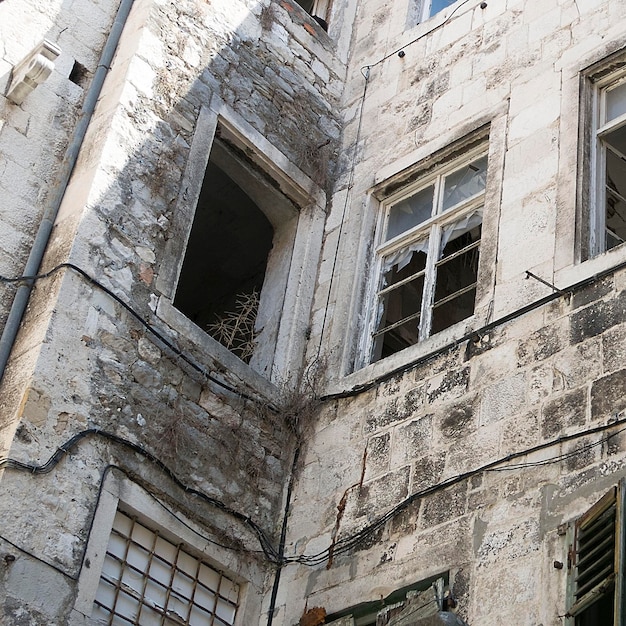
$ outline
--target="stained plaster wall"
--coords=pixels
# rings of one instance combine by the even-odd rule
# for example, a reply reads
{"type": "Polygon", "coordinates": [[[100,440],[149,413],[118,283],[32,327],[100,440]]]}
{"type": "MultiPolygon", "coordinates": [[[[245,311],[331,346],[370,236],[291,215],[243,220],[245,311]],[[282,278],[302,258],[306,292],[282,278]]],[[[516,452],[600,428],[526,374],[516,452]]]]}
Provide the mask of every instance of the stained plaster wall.
{"type": "MultiPolygon", "coordinates": [[[[327,390],[347,397],[328,402],[309,442],[290,517],[288,554],[316,554],[373,522],[413,493],[506,456],[624,416],[625,303],[623,269],[516,317],[515,311],[552,293],[550,288],[526,276],[527,269],[564,289],[626,260],[623,247],[581,264],[576,240],[577,208],[580,75],[589,66],[626,45],[625,7],[605,1],[487,2],[456,3],[431,20],[406,29],[407,2],[361,2],[345,96],[345,152],[353,155],[352,168],[339,180],[325,232],[325,244],[313,315],[311,352],[321,344],[333,376],[327,390]],[[476,316],[388,359],[369,366],[359,350],[369,304],[367,291],[379,198],[374,193],[441,150],[487,124],[490,128],[488,173],[476,316]],[[510,313],[513,317],[467,339],[467,335],[510,313]]],[[[316,567],[287,566],[280,601],[284,624],[295,624],[305,607],[322,606],[330,613],[387,596],[391,591],[448,570],[463,614],[470,624],[558,625],[565,612],[566,569],[554,569],[553,561],[566,562],[567,543],[558,526],[576,518],[625,475],[623,434],[600,445],[601,434],[550,447],[519,462],[533,462],[581,450],[563,461],[499,472],[479,473],[413,503],[354,550],[316,567]]]]}
{"type": "MultiPolygon", "coordinates": [[[[3,435],[9,457],[40,464],[75,434],[90,427],[104,430],[141,447],[167,465],[182,482],[253,518],[276,546],[278,540],[284,487],[293,456],[294,436],[288,416],[267,406],[280,407],[284,391],[214,346],[189,323],[171,327],[166,316],[158,316],[160,299],[173,297],[161,292],[159,278],[181,262],[167,242],[182,239],[180,211],[192,218],[188,198],[199,191],[202,174],[197,162],[191,162],[192,147],[205,143],[204,164],[211,144],[195,134],[201,109],[220,116],[246,134],[262,157],[275,157],[275,170],[299,189],[301,219],[320,224],[326,208],[325,193],[339,160],[340,122],[337,111],[345,70],[337,52],[346,36],[338,29],[334,41],[293,2],[172,2],[137,0],[134,4],[62,206],[44,262],[45,271],[67,261],[84,270],[154,326],[185,355],[175,353],[105,291],[74,270],[62,270],[37,285],[3,385],[3,435]],[[215,384],[205,373],[227,385],[215,384]]],[[[3,531],[1,582],[4,614],[15,623],[64,624],[72,608],[103,474],[108,463],[121,467],[131,478],[195,521],[214,539],[255,554],[242,557],[258,564],[250,593],[260,596],[269,569],[251,530],[188,497],[148,457],[94,433],[84,439],[45,477],[5,470],[0,485],[0,514],[3,531]]],[[[313,255],[307,281],[314,279],[317,262],[313,255]]],[[[346,17],[337,9],[336,30],[346,17]]],[[[86,619],[75,612],[72,619],[81,624],[86,619]]],[[[305,240],[299,250],[309,260],[305,240]]],[[[306,304],[306,289],[299,292],[306,304]]]]}

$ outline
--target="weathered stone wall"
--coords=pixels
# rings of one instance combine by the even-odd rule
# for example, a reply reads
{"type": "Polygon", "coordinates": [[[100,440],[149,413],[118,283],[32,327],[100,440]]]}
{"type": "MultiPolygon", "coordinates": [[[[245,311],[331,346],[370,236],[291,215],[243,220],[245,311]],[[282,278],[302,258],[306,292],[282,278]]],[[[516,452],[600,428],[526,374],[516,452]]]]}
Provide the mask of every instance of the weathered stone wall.
{"type": "Polygon", "coordinates": [[[568,543],[558,526],[578,517],[626,474],[624,426],[558,443],[560,436],[574,435],[624,417],[624,356],[626,333],[623,310],[625,270],[576,292],[570,299],[564,297],[429,360],[417,364],[366,391],[327,402],[315,437],[311,440],[293,504],[288,555],[315,554],[356,534],[411,496],[462,475],[462,479],[411,502],[352,549],[310,570],[300,566],[288,566],[290,577],[284,585],[285,623],[295,623],[305,604],[325,607],[328,613],[386,596],[394,590],[448,570],[463,614],[470,624],[556,624],[565,610],[566,569],[554,569],[553,562],[567,563],[568,543]],[[554,444],[483,471],[480,467],[549,442],[554,444]]]}
{"type": "Polygon", "coordinates": [[[560,624],[565,608],[567,567],[555,570],[553,560],[566,564],[568,545],[558,526],[576,518],[625,475],[623,434],[602,441],[621,427],[551,445],[486,472],[474,470],[505,457],[624,417],[624,246],[581,264],[575,229],[581,218],[577,197],[579,164],[580,76],[586,68],[625,46],[624,7],[605,1],[487,2],[456,3],[425,23],[407,29],[407,3],[364,1],[360,7],[344,104],[346,120],[344,152],[352,161],[338,183],[326,229],[324,250],[313,316],[311,355],[321,346],[329,361],[331,396],[309,443],[294,498],[288,532],[292,556],[322,554],[320,566],[288,565],[282,582],[281,623],[294,625],[307,607],[321,606],[330,614],[364,602],[375,601],[404,586],[448,570],[463,615],[470,624],[560,624]],[[489,160],[476,313],[473,318],[375,364],[367,365],[359,347],[369,303],[367,291],[379,205],[371,190],[486,124],[490,125],[489,160]],[[345,554],[334,554],[329,565],[327,549],[355,535],[408,498],[435,485],[435,491],[412,502],[345,554]],[[563,289],[589,278],[589,284],[518,315],[523,307],[550,295],[552,289],[525,275],[528,270],[563,289]],[[446,488],[436,485],[467,472],[467,476],[446,488]],[[593,275],[613,267],[623,267],[598,279],[593,275]]]}
{"type": "MultiPolygon", "coordinates": [[[[1,578],[4,613],[14,623],[65,623],[72,608],[100,487],[110,463],[196,522],[214,539],[240,550],[264,572],[269,560],[259,554],[259,540],[247,525],[185,494],[185,487],[197,490],[252,519],[277,549],[282,517],[283,493],[296,445],[291,417],[280,410],[284,392],[233,358],[224,365],[197,337],[172,328],[155,313],[162,294],[157,286],[159,275],[181,261],[171,256],[168,240],[186,236],[177,229],[184,206],[190,152],[201,107],[240,119],[269,145],[298,176],[320,191],[309,202],[319,202],[335,174],[340,126],[338,99],[342,89],[344,69],[327,34],[294,2],[177,2],[136,0],[66,194],[44,263],[46,271],[68,261],[81,270],[63,268],[37,284],[3,387],[3,434],[10,444],[9,457],[39,465],[79,432],[98,429],[115,436],[93,432],[71,446],[48,475],[34,475],[9,468],[2,475],[0,506],[3,554],[9,554],[1,578]],[[44,593],[58,598],[49,604],[39,600],[30,581],[40,579],[44,593]]],[[[254,579],[250,594],[260,594],[264,579],[254,579]]],[[[314,209],[303,203],[302,214],[314,209]]]]}

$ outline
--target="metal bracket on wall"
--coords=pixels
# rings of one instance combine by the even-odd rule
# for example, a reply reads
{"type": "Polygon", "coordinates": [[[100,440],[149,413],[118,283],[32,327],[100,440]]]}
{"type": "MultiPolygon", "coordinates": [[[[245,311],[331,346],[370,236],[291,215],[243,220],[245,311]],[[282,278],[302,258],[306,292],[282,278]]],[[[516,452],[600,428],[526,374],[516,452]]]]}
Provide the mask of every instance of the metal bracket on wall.
{"type": "Polygon", "coordinates": [[[61,49],[54,44],[44,39],[18,64],[13,69],[6,97],[16,104],[21,104],[28,95],[40,84],[46,80],[54,68],[54,62],[61,53],[61,49]]]}

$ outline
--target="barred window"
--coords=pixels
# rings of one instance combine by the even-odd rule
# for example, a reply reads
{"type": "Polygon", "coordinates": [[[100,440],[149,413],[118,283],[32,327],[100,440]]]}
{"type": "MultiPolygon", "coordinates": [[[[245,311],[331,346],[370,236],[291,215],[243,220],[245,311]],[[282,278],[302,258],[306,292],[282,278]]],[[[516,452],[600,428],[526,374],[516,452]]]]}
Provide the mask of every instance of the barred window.
{"type": "Polygon", "coordinates": [[[131,516],[117,510],[108,545],[94,606],[92,617],[97,623],[112,625],[167,626],[177,624],[196,626],[232,626],[235,621],[239,596],[239,585],[206,562],[193,555],[182,545],[171,541],[131,516]]]}

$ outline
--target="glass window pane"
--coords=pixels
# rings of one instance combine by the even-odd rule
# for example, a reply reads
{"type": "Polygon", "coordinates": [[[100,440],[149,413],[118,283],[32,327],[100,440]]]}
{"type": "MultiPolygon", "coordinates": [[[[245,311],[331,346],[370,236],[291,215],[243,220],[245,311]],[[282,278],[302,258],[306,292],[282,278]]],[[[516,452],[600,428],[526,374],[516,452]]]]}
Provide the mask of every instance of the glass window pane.
{"type": "Polygon", "coordinates": [[[109,542],[107,549],[108,553],[115,556],[120,560],[124,560],[126,552],[127,540],[125,537],[120,537],[117,533],[113,532],[110,537],[109,542]]]}
{"type": "Polygon", "coordinates": [[[607,91],[606,94],[606,123],[626,113],[626,82],[625,82],[607,91]]]}
{"type": "Polygon", "coordinates": [[[424,272],[427,255],[421,251],[413,252],[410,262],[400,270],[395,266],[384,275],[384,284],[385,288],[395,285],[399,286],[381,295],[379,301],[382,308],[382,312],[375,341],[374,360],[386,357],[416,343],[419,337],[419,315],[421,310],[424,282],[424,272]]]}
{"type": "Polygon", "coordinates": [[[155,534],[140,524],[136,523],[133,529],[132,533],[132,537],[133,541],[140,545],[149,550],[152,549],[154,542],[155,538],[155,534]]]}
{"type": "Polygon", "coordinates": [[[155,553],[161,556],[163,560],[169,563],[174,563],[176,558],[177,548],[176,546],[159,536],[156,541],[155,548],[155,553]]]}
{"type": "Polygon", "coordinates": [[[177,563],[177,567],[191,576],[195,577],[198,567],[198,560],[187,553],[181,550],[178,557],[177,563]]]}
{"type": "Polygon", "coordinates": [[[448,241],[443,251],[441,260],[437,268],[434,308],[431,332],[436,333],[472,315],[474,311],[476,284],[478,272],[479,248],[471,245],[480,241],[481,228],[478,226],[467,232],[460,234],[448,241]]]}
{"type": "Polygon", "coordinates": [[[117,531],[122,535],[128,537],[131,532],[133,523],[132,519],[122,513],[118,511],[116,514],[114,521],[113,528],[117,531]]]}
{"type": "Polygon", "coordinates": [[[101,579],[96,595],[96,601],[100,604],[106,607],[111,608],[114,606],[116,594],[116,587],[105,581],[101,579]]]}
{"type": "Polygon", "coordinates": [[[447,7],[454,3],[457,0],[432,0],[431,5],[430,11],[429,15],[432,16],[447,7]]]}
{"type": "Polygon", "coordinates": [[[150,566],[150,576],[154,579],[166,586],[169,586],[172,576],[172,566],[155,555],[150,566]]]}
{"type": "Polygon", "coordinates": [[[606,192],[605,196],[606,208],[606,249],[609,249],[626,241],[626,162],[621,158],[608,149],[606,155],[606,192]]]}
{"type": "Polygon", "coordinates": [[[211,613],[205,611],[199,607],[193,606],[191,612],[189,622],[189,626],[204,626],[212,624],[211,613]]]}
{"type": "Polygon", "coordinates": [[[176,592],[181,596],[185,598],[191,598],[193,593],[193,579],[180,572],[177,572],[172,583],[172,589],[176,592]]]}
{"type": "Polygon", "coordinates": [[[218,591],[220,580],[220,576],[217,571],[202,564],[199,571],[198,580],[206,587],[213,591],[218,591]]]}
{"type": "Polygon", "coordinates": [[[221,596],[233,602],[236,602],[239,594],[239,588],[237,584],[227,578],[223,577],[221,581],[220,590],[219,592],[221,596]]]}
{"type": "Polygon", "coordinates": [[[235,616],[236,608],[223,600],[218,600],[216,611],[216,615],[223,621],[228,624],[233,624],[235,616]]]}
{"type": "Polygon", "coordinates": [[[115,612],[121,616],[131,620],[135,620],[139,610],[139,601],[135,598],[120,590],[115,607],[115,612]]]}
{"type": "Polygon", "coordinates": [[[211,611],[214,610],[215,602],[216,598],[215,594],[210,591],[202,586],[203,585],[198,585],[195,592],[194,597],[194,603],[195,603],[204,608],[211,611]]]}
{"type": "Polygon", "coordinates": [[[107,554],[104,561],[101,576],[106,579],[116,581],[118,581],[120,578],[122,570],[122,563],[117,559],[108,554],[107,554]]]}
{"type": "Polygon", "coordinates": [[[127,558],[127,562],[131,565],[138,570],[142,572],[146,572],[147,570],[150,557],[149,553],[144,549],[136,545],[130,544],[127,558]]]}
{"type": "Polygon", "coordinates": [[[390,209],[385,242],[408,230],[422,223],[431,217],[433,209],[433,201],[434,187],[432,185],[403,200],[393,205],[390,209]]]}
{"type": "Polygon", "coordinates": [[[466,200],[484,191],[486,179],[487,161],[487,157],[485,156],[467,165],[447,176],[445,180],[443,201],[442,206],[442,211],[445,211],[466,200]]]}

